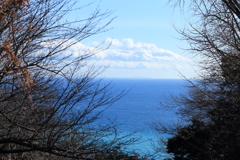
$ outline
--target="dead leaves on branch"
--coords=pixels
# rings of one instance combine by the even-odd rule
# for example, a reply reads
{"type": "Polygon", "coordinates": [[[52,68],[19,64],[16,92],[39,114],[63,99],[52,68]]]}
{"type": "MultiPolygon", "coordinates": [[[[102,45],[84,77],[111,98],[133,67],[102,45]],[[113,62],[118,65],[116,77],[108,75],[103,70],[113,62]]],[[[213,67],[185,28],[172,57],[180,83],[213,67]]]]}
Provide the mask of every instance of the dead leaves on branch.
{"type": "MultiPolygon", "coordinates": [[[[21,32],[22,27],[22,23],[14,24],[14,19],[20,18],[26,14],[29,6],[29,0],[4,0],[0,2],[0,28],[1,32],[0,45],[0,51],[1,57],[5,57],[4,58],[5,63],[0,70],[1,74],[6,75],[10,75],[15,73],[19,73],[17,79],[20,85],[22,85],[25,91],[27,91],[30,101],[32,101],[31,98],[31,88],[34,83],[33,82],[30,71],[29,71],[27,66],[24,66],[23,60],[19,59],[17,54],[19,54],[14,50],[13,46],[17,44],[15,44],[15,40],[17,33],[21,32]]],[[[29,31],[34,30],[31,26],[27,27],[29,31]]],[[[28,43],[26,42],[31,40],[29,38],[22,43],[28,43]]]]}

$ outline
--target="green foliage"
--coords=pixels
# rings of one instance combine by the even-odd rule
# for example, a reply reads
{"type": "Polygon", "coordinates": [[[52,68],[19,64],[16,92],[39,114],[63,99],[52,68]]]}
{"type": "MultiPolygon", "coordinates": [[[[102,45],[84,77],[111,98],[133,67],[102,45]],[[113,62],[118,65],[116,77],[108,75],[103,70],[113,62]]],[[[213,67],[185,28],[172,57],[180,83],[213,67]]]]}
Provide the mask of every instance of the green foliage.
{"type": "Polygon", "coordinates": [[[203,123],[196,120],[193,120],[193,124],[182,128],[178,131],[177,135],[176,135],[168,140],[167,147],[169,153],[174,153],[175,157],[174,159],[177,160],[190,160],[194,158],[195,157],[199,157],[199,159],[210,159],[210,157],[206,156],[209,154],[204,155],[206,152],[208,147],[209,147],[207,143],[202,143],[202,139],[206,140],[203,142],[207,142],[210,138],[206,127],[203,123]],[[201,152],[204,151],[203,153],[201,152]]]}

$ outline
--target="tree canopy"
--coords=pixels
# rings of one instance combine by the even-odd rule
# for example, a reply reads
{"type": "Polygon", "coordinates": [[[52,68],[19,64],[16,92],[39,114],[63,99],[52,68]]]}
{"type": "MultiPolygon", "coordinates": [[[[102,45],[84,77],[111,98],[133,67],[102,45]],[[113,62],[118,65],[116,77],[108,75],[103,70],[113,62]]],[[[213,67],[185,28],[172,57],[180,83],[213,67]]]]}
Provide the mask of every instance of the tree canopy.
{"type": "MultiPolygon", "coordinates": [[[[83,51],[80,48],[77,56],[68,50],[72,46],[89,37],[107,30],[107,26],[112,20],[108,11],[104,12],[97,8],[86,17],[71,21],[67,18],[68,14],[75,10],[82,8],[75,8],[77,1],[67,0],[4,0],[0,2],[0,157],[3,159],[30,159],[39,157],[48,159],[60,156],[68,158],[87,159],[107,155],[119,148],[134,142],[136,140],[118,136],[114,125],[110,123],[106,124],[96,123],[102,111],[108,107],[117,100],[122,97],[123,93],[113,94],[111,90],[111,84],[101,85],[101,79],[95,79],[103,70],[90,65],[87,60],[101,50],[97,48],[83,51]],[[95,110],[100,107],[102,108],[97,111],[95,110]]],[[[82,7],[88,7],[88,4],[82,7]]]]}
{"type": "MultiPolygon", "coordinates": [[[[168,140],[167,147],[167,151],[174,154],[174,159],[179,160],[208,159],[215,160],[240,159],[240,144],[239,127],[240,117],[240,94],[240,81],[239,77],[240,69],[240,33],[240,3],[236,0],[191,0],[189,8],[195,20],[194,22],[190,22],[188,27],[183,30],[178,31],[183,35],[183,39],[188,41],[190,45],[189,51],[195,55],[201,56],[201,61],[198,65],[202,68],[198,78],[190,83],[188,93],[174,99],[180,108],[178,112],[188,122],[183,126],[178,126],[174,135],[168,140]]],[[[184,4],[184,0],[176,0],[176,5],[184,4]]]]}

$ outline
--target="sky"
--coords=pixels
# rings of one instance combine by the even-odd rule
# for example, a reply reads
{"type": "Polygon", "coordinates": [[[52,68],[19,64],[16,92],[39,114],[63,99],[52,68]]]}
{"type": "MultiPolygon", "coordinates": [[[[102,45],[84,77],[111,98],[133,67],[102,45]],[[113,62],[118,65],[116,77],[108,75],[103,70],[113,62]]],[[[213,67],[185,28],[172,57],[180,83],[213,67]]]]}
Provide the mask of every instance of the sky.
{"type": "Polygon", "coordinates": [[[107,27],[111,30],[88,38],[79,43],[79,46],[92,47],[104,41],[104,44],[112,43],[109,48],[95,55],[92,59],[97,60],[97,65],[101,65],[108,66],[108,69],[103,73],[103,77],[116,78],[143,78],[166,79],[179,79],[184,77],[191,78],[196,77],[194,60],[190,54],[181,48],[188,48],[188,43],[180,39],[181,35],[177,32],[175,28],[183,28],[186,24],[187,16],[178,9],[175,9],[167,4],[168,0],[95,0],[94,4],[79,11],[75,12],[73,16],[86,16],[97,7],[103,11],[108,10],[113,12],[109,18],[115,17],[112,23],[107,27]]]}

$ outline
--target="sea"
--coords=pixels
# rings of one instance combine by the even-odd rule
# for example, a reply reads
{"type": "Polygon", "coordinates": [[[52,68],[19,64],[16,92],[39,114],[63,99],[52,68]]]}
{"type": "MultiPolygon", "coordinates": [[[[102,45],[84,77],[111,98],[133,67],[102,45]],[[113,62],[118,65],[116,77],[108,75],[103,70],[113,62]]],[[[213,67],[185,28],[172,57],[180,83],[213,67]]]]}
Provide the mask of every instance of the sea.
{"type": "MultiPolygon", "coordinates": [[[[178,96],[179,94],[183,94],[187,91],[186,84],[187,84],[186,80],[180,79],[104,79],[103,82],[104,83],[112,82],[113,86],[112,90],[117,92],[126,91],[126,94],[122,98],[117,101],[105,111],[104,110],[103,116],[109,118],[116,119],[116,123],[121,125],[116,126],[121,133],[128,133],[137,132],[132,136],[140,137],[140,142],[131,146],[129,146],[131,150],[136,150],[139,154],[143,155],[145,154],[154,153],[154,145],[159,145],[158,143],[159,137],[166,138],[171,137],[171,135],[156,132],[151,126],[156,123],[166,124],[170,124],[178,121],[180,117],[176,113],[177,110],[178,109],[164,106],[163,104],[168,104],[169,101],[171,101],[171,96],[178,96]]],[[[159,153],[168,158],[168,154],[164,153],[159,153]]]]}

